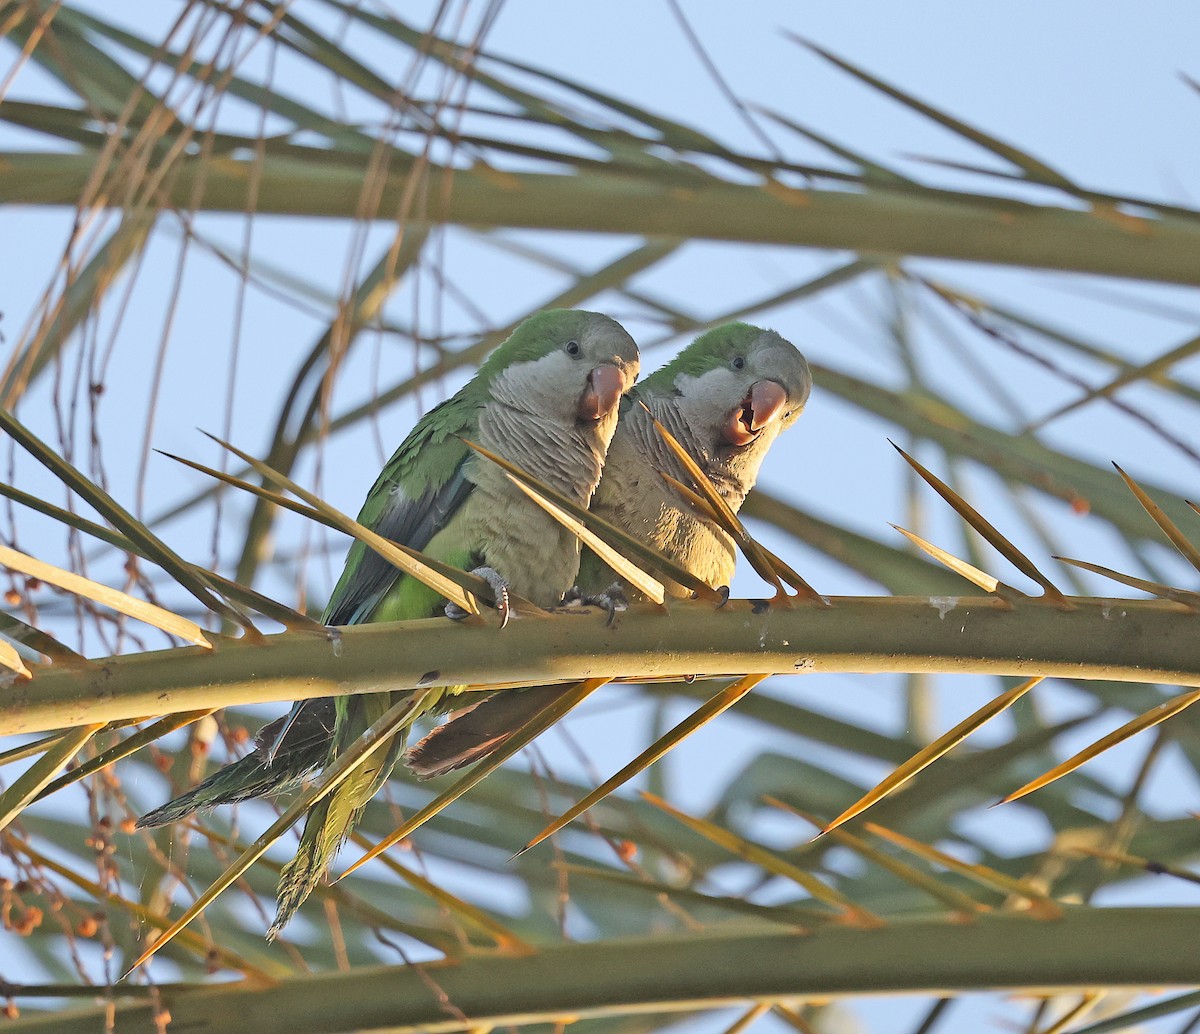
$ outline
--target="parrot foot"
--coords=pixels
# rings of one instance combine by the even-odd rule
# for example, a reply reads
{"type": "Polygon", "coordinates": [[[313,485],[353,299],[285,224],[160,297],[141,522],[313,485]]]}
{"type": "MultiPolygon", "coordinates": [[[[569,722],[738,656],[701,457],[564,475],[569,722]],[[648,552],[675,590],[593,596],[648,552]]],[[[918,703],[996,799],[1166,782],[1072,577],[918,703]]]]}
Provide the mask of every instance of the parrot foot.
{"type": "Polygon", "coordinates": [[[602,607],[607,613],[606,627],[613,626],[617,612],[628,609],[629,603],[620,582],[614,582],[603,592],[597,595],[586,595],[577,586],[573,586],[564,596],[563,605],[567,608],[576,608],[588,606],[602,607]]]}
{"type": "MultiPolygon", "coordinates": [[[[511,612],[508,583],[499,572],[489,566],[479,566],[469,573],[484,580],[492,590],[496,609],[500,617],[500,627],[505,628],[509,621],[511,612]]],[[[467,617],[468,613],[456,604],[448,602],[444,609],[445,616],[452,620],[461,621],[467,617]]]]}
{"type": "MultiPolygon", "coordinates": [[[[723,608],[728,602],[731,596],[731,588],[727,585],[716,586],[714,590],[719,599],[716,605],[717,609],[723,608]]],[[[692,591],[690,598],[695,601],[700,598],[700,592],[692,591]]]]}

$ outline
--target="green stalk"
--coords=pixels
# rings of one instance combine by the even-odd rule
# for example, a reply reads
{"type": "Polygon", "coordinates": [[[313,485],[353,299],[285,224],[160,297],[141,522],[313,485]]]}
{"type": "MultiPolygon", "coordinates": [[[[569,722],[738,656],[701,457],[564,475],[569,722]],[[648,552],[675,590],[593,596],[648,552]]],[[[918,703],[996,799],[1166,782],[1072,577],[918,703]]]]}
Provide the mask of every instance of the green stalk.
{"type": "Polygon", "coordinates": [[[1023,600],[1014,608],[996,597],[832,597],[829,606],[798,605],[786,610],[747,600],[732,600],[721,610],[699,603],[677,604],[664,614],[652,605],[633,606],[612,629],[601,613],[523,619],[502,630],[493,624],[472,626],[436,619],[348,627],[328,633],[284,632],[261,641],[216,639],[213,650],[187,647],[100,659],[84,668],[38,668],[33,679],[11,686],[0,700],[0,735],[35,732],[191,710],[438,685],[515,686],[606,677],[646,680],[695,676],[741,676],[748,672],[779,674],[918,672],[1067,677],[1200,686],[1200,645],[1195,614],[1175,602],[1073,597],[1070,612],[1036,599],[1023,600]]]}
{"type": "MultiPolygon", "coordinates": [[[[809,998],[842,998],[901,993],[945,996],[959,991],[990,991],[1017,994],[1069,994],[1104,988],[1161,988],[1200,984],[1200,953],[1179,949],[1194,940],[1196,918],[1194,909],[1115,908],[1070,910],[1059,920],[1038,920],[1009,913],[981,917],[974,922],[900,921],[870,930],[831,928],[805,935],[776,932],[701,934],[670,938],[563,944],[526,957],[472,957],[453,964],[375,967],[305,976],[257,990],[233,984],[214,988],[160,987],[162,1004],[180,1030],[329,1033],[351,1030],[406,1034],[447,1032],[639,1013],[683,1012],[751,1002],[809,998]]],[[[102,1008],[11,1022],[4,1029],[19,1034],[53,1030],[57,1034],[89,1034],[102,1026],[102,1008]]],[[[154,1008],[138,1002],[116,1008],[116,1029],[123,1034],[154,1034],[154,1008]]]]}
{"type": "MultiPolygon", "coordinates": [[[[592,172],[565,174],[497,172],[488,168],[450,170],[434,167],[429,171],[430,222],[597,232],[684,239],[703,238],[851,250],[875,254],[914,255],[1083,272],[1164,282],[1200,284],[1200,221],[1166,214],[1155,218],[1029,204],[1005,198],[908,187],[860,192],[796,189],[771,180],[765,185],[747,185],[649,172],[639,176],[592,172]]],[[[292,148],[288,155],[266,155],[259,177],[250,173],[250,161],[179,159],[177,175],[164,187],[164,204],[191,208],[197,177],[204,177],[200,211],[246,212],[253,182],[255,212],[356,219],[360,204],[366,157],[292,148]]],[[[75,205],[94,166],[95,154],[84,151],[73,154],[10,152],[0,154],[0,203],[75,205]]],[[[395,213],[413,169],[411,158],[394,155],[375,211],[395,213]]],[[[120,196],[121,183],[114,183],[111,196],[120,196]]]]}

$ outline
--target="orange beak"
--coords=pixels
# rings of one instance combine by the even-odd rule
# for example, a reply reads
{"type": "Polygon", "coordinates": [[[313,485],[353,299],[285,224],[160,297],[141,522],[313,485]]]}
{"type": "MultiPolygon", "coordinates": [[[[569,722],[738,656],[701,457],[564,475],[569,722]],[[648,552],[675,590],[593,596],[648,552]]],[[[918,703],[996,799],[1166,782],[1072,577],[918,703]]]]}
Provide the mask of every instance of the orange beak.
{"type": "Polygon", "coordinates": [[[787,402],[787,393],[781,385],[771,380],[760,380],[753,385],[743,400],[729,414],[722,428],[722,436],[727,444],[740,447],[751,443],[767,425],[782,413],[787,402]]]}
{"type": "Polygon", "coordinates": [[[578,401],[577,418],[583,421],[596,421],[607,415],[614,409],[625,389],[625,379],[622,370],[611,364],[605,364],[593,368],[588,375],[587,384],[578,401]]]}

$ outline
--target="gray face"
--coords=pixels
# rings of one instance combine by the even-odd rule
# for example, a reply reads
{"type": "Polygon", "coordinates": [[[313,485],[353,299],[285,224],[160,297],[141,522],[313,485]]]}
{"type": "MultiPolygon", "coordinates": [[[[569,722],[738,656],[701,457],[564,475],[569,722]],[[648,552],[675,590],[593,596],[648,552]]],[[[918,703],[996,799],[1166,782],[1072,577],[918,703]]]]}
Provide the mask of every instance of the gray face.
{"type": "Polygon", "coordinates": [[[746,346],[722,358],[721,364],[698,375],[680,374],[676,381],[679,411],[711,458],[726,465],[733,473],[751,485],[763,458],[778,434],[793,424],[802,412],[811,390],[811,373],[804,357],[795,347],[773,331],[762,330],[746,341],[746,346]]]}
{"type": "Polygon", "coordinates": [[[498,376],[492,388],[495,397],[506,404],[556,424],[567,425],[613,424],[620,395],[631,388],[640,370],[639,352],[632,338],[617,322],[599,314],[587,314],[582,319],[568,323],[556,336],[547,352],[538,359],[513,363],[498,376]]]}

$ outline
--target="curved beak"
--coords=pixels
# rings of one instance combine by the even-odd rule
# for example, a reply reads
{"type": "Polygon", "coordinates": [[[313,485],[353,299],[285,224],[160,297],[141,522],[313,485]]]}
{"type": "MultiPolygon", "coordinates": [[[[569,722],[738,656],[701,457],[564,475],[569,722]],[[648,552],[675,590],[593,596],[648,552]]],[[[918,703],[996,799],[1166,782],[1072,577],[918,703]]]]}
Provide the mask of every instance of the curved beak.
{"type": "Polygon", "coordinates": [[[596,421],[610,413],[616,406],[626,387],[624,373],[620,368],[610,363],[594,367],[589,373],[586,386],[578,401],[577,416],[581,421],[596,421]]]}
{"type": "Polygon", "coordinates": [[[753,385],[745,397],[729,414],[722,428],[722,436],[725,442],[734,446],[745,446],[757,438],[761,430],[782,414],[787,403],[787,391],[778,383],[771,380],[760,380],[753,385]]]}

